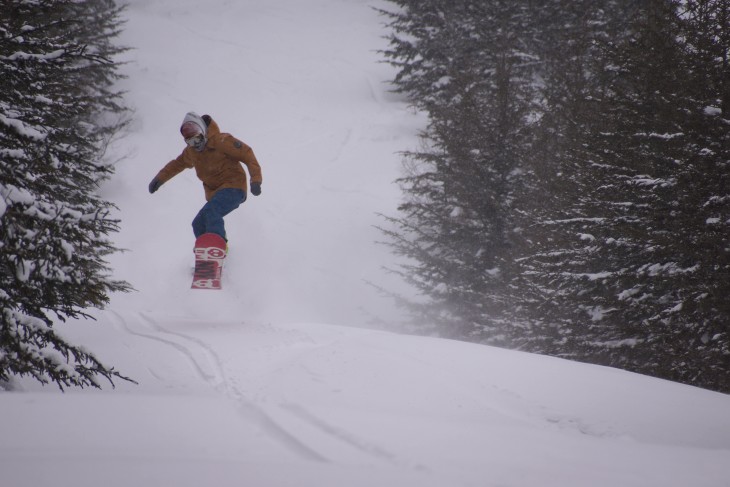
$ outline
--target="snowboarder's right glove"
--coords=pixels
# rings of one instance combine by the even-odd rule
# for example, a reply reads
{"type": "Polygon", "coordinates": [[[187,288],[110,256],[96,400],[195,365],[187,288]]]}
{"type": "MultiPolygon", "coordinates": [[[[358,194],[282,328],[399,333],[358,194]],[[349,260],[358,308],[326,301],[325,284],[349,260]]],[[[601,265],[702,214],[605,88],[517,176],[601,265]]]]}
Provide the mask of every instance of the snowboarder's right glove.
{"type": "Polygon", "coordinates": [[[156,176],[150,183],[148,188],[150,193],[153,193],[157,191],[163,183],[164,182],[160,181],[156,176]]]}
{"type": "Polygon", "coordinates": [[[251,193],[256,196],[260,195],[261,193],[261,183],[257,182],[251,182],[250,186],[251,190],[251,193]]]}

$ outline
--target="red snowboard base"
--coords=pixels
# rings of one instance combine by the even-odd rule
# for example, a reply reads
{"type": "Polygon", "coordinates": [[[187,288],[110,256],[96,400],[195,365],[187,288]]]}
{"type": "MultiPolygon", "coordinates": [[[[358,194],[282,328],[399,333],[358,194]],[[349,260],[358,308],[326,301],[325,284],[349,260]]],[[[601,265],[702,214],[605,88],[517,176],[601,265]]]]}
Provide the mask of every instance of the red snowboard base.
{"type": "Polygon", "coordinates": [[[193,280],[191,289],[213,289],[217,290],[221,289],[221,282],[223,263],[226,256],[226,242],[223,238],[216,234],[210,233],[206,233],[196,239],[194,250],[195,258],[195,267],[193,280]]]}

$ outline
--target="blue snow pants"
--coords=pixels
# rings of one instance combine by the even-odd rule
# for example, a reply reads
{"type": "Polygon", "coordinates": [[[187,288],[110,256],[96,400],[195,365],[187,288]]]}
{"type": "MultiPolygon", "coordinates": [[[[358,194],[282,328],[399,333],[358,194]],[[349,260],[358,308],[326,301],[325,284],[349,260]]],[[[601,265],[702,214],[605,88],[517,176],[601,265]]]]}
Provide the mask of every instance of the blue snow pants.
{"type": "Polygon", "coordinates": [[[210,200],[203,206],[194,219],[192,223],[194,234],[196,238],[205,233],[214,233],[219,235],[227,241],[223,217],[241,205],[246,199],[246,194],[243,190],[232,188],[226,188],[217,191],[210,200]]]}

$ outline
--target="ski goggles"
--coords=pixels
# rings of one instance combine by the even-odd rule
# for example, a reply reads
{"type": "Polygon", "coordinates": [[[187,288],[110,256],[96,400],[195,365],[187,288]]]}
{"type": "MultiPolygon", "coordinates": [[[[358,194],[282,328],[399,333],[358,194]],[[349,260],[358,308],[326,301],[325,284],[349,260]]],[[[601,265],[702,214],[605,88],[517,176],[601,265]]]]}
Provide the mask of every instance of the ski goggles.
{"type": "Polygon", "coordinates": [[[193,147],[197,147],[201,146],[204,142],[204,138],[203,134],[197,134],[197,135],[185,139],[185,142],[188,146],[193,147]]]}

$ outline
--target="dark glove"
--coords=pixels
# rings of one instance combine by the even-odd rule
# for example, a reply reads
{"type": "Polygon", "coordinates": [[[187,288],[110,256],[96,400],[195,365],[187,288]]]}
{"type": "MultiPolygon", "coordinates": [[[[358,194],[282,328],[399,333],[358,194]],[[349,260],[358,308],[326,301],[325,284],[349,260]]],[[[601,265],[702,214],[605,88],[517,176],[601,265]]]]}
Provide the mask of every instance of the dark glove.
{"type": "Polygon", "coordinates": [[[257,196],[261,194],[261,183],[257,182],[251,182],[250,186],[251,192],[253,195],[257,196]]]}
{"type": "Polygon", "coordinates": [[[156,176],[150,183],[148,188],[150,193],[154,193],[155,192],[160,188],[163,183],[164,182],[160,181],[156,176]]]}

